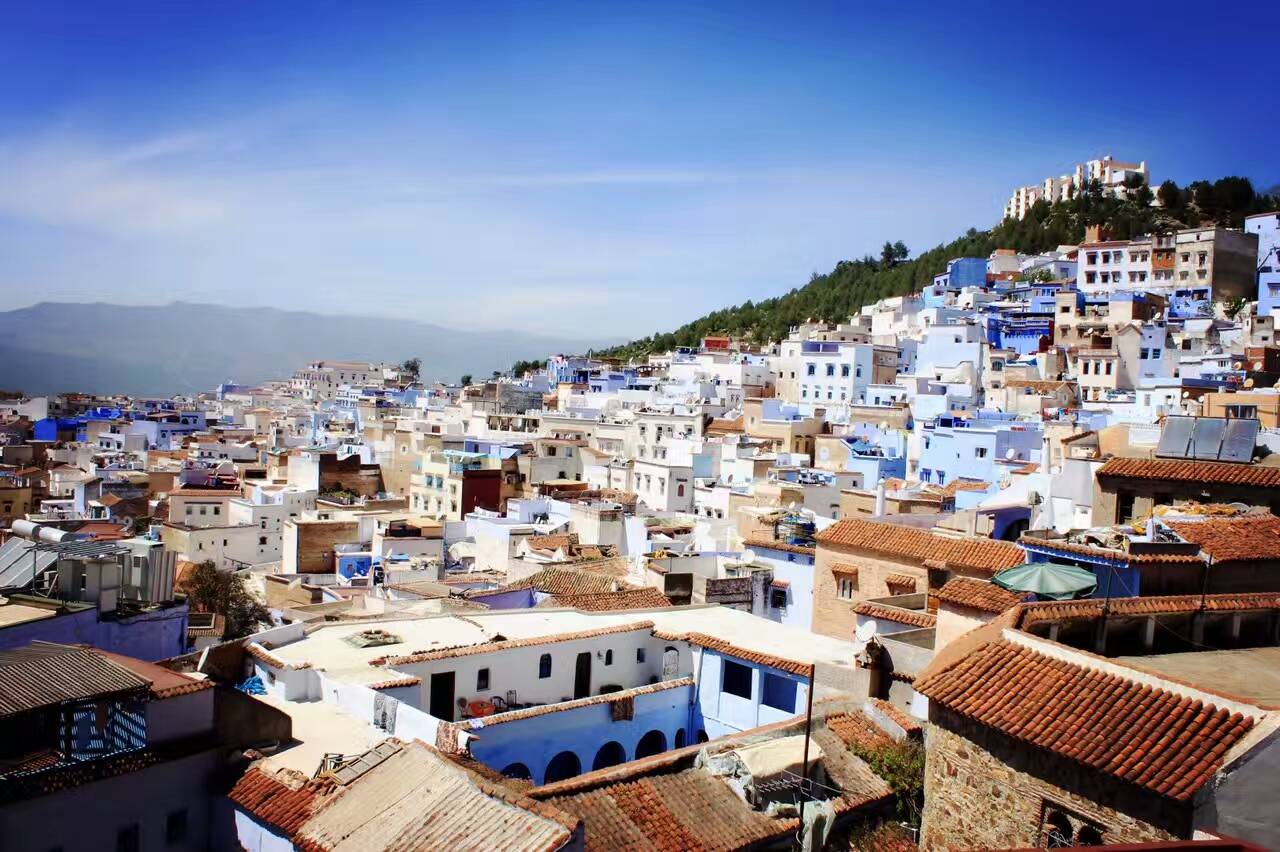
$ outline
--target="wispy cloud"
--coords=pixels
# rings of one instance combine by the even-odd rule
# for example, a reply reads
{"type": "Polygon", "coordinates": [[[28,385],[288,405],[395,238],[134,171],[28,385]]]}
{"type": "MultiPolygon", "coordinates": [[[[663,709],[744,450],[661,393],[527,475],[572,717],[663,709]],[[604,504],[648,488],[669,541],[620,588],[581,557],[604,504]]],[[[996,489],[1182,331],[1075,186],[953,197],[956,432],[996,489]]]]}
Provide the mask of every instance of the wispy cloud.
{"type": "Polygon", "coordinates": [[[483,176],[477,179],[481,182],[498,186],[521,187],[593,186],[662,185],[689,185],[725,182],[734,179],[729,175],[696,170],[644,169],[629,170],[623,169],[553,173],[516,174],[483,176]]]}

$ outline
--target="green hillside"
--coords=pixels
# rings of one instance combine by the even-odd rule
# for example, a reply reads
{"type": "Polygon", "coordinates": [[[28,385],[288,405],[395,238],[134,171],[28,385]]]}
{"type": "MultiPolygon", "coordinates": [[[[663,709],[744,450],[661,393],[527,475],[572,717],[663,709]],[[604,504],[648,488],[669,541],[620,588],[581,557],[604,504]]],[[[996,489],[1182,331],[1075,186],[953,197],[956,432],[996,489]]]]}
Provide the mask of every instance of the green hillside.
{"type": "Polygon", "coordinates": [[[1213,182],[1199,181],[1182,188],[1168,180],[1155,191],[1161,206],[1152,206],[1152,189],[1140,185],[1133,199],[1121,200],[1105,195],[1099,185],[1090,185],[1073,199],[1057,204],[1037,203],[1022,221],[1005,220],[989,231],[969,230],[965,235],[910,258],[905,245],[886,242],[880,256],[839,262],[831,272],[813,276],[808,283],[772,299],[745,303],[713,312],[669,332],[655,334],[596,354],[628,359],[681,346],[695,346],[707,334],[727,333],[763,344],[783,338],[791,327],[810,318],[833,322],[846,319],[864,305],[885,298],[918,291],[946,267],[947,260],[963,256],[985,257],[998,247],[1033,253],[1083,241],[1087,225],[1104,225],[1117,240],[1168,228],[1192,227],[1211,222],[1239,228],[1245,215],[1280,208],[1278,198],[1257,193],[1247,178],[1229,177],[1213,182]]]}

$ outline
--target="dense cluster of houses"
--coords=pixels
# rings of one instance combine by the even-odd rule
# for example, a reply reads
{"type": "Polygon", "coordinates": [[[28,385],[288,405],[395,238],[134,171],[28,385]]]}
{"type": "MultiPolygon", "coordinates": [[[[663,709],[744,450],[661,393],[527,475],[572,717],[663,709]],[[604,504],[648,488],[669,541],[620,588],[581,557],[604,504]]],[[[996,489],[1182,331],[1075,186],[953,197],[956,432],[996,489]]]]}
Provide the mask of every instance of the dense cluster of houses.
{"type": "Polygon", "coordinates": [[[1120,241],[1101,233],[1046,254],[955,258],[924,292],[870,304],[840,324],[805,323],[769,347],[720,336],[634,363],[557,354],[537,370],[461,385],[421,382],[416,367],[317,360],[285,379],[160,400],[65,395],[0,400],[0,831],[11,849],[293,848],[662,849],[815,848],[987,848],[1184,842],[1226,848],[1280,847],[1270,780],[1280,760],[1280,353],[1272,314],[1280,299],[1280,214],[1250,217],[1243,232],[1211,227],[1120,241]],[[240,585],[259,606],[254,625],[238,630],[231,602],[196,590],[211,571],[240,585]],[[905,790],[878,755],[922,753],[921,792],[905,790]]]}

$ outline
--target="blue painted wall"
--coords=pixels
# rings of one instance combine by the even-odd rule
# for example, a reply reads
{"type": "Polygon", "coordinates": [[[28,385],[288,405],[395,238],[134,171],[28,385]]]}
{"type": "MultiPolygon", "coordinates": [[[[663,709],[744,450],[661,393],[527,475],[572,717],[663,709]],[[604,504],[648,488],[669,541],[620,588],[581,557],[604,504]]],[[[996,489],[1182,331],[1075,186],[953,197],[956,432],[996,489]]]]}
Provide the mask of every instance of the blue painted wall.
{"type": "Polygon", "coordinates": [[[650,731],[661,731],[666,750],[674,748],[679,736],[683,744],[693,744],[694,740],[689,729],[693,687],[687,685],[634,697],[634,716],[628,720],[612,720],[611,704],[603,703],[550,713],[474,730],[477,739],[470,741],[471,754],[495,771],[501,772],[513,764],[521,763],[528,769],[535,784],[544,783],[547,766],[556,755],[565,751],[573,752],[578,758],[583,772],[591,771],[599,751],[606,743],[615,742],[622,746],[622,761],[635,760],[637,743],[650,731]]]}

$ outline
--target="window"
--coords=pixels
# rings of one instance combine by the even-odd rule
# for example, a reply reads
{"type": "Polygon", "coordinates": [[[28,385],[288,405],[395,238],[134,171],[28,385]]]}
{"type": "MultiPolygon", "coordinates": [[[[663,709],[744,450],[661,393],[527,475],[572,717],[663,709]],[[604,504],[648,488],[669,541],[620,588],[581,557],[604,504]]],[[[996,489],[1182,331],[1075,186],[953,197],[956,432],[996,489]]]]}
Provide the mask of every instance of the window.
{"type": "Polygon", "coordinates": [[[644,663],[646,660],[646,648],[637,648],[636,653],[636,663],[644,663]]]}
{"type": "Polygon", "coordinates": [[[552,669],[552,658],[550,654],[544,654],[540,656],[539,665],[539,679],[550,678],[552,669]]]}
{"type": "Polygon", "coordinates": [[[613,651],[609,649],[605,651],[604,664],[607,666],[611,666],[613,663],[613,651]]]}
{"type": "Polygon", "coordinates": [[[1112,375],[1113,371],[1113,361],[1107,361],[1105,365],[1105,375],[1112,375]]]}
{"type": "Polygon", "coordinates": [[[752,668],[722,657],[722,691],[743,698],[750,699],[752,695],[752,668]]]}
{"type": "Polygon", "coordinates": [[[1116,497],[1117,504],[1116,514],[1117,522],[1127,522],[1132,521],[1134,516],[1135,493],[1127,491],[1118,491],[1116,497]]]}
{"type": "Polygon", "coordinates": [[[1231,418],[1257,419],[1257,405],[1244,405],[1234,404],[1226,406],[1226,417],[1231,418]]]}
{"type": "Polygon", "coordinates": [[[989,450],[985,447],[976,447],[974,453],[976,458],[986,458],[989,450]]]}
{"type": "Polygon", "coordinates": [[[116,847],[117,852],[137,852],[140,848],[140,833],[138,824],[134,823],[117,830],[116,847]]]}
{"type": "Polygon", "coordinates": [[[811,363],[807,365],[807,376],[814,376],[816,373],[816,365],[811,363]]]}
{"type": "Polygon", "coordinates": [[[796,711],[797,682],[769,672],[763,672],[762,704],[775,709],[790,713],[796,711]]]}
{"type": "Polygon", "coordinates": [[[476,691],[487,691],[490,687],[490,670],[487,668],[480,668],[477,674],[477,678],[476,691]]]}
{"type": "Polygon", "coordinates": [[[849,600],[853,599],[856,584],[853,578],[849,577],[839,577],[837,592],[839,598],[849,600]]]}
{"type": "Polygon", "coordinates": [[[846,364],[841,366],[841,376],[847,378],[850,374],[850,366],[846,364]]]}
{"type": "Polygon", "coordinates": [[[259,536],[259,545],[264,547],[267,543],[267,536],[259,536]]]}
{"type": "Polygon", "coordinates": [[[171,845],[182,843],[187,839],[187,812],[185,808],[175,811],[169,812],[166,819],[166,844],[171,845]]]}
{"type": "Polygon", "coordinates": [[[685,496],[685,483],[679,483],[677,487],[677,496],[681,497],[685,496]]]}
{"type": "Polygon", "coordinates": [[[770,607],[777,609],[784,609],[787,605],[787,597],[785,589],[773,588],[770,591],[770,607]]]}

